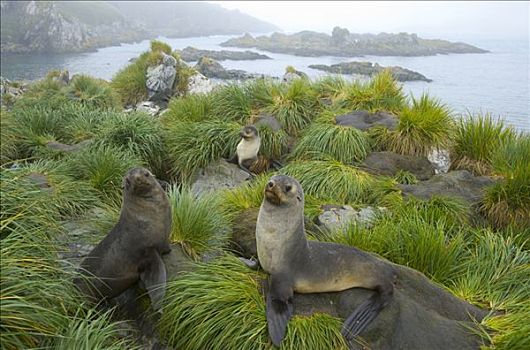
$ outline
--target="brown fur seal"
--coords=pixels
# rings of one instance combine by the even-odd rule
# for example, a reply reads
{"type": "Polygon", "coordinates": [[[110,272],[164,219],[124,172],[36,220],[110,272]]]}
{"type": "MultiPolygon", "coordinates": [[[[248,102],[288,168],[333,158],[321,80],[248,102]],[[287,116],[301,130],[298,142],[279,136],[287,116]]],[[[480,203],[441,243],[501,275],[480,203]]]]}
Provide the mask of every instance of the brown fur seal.
{"type": "Polygon", "coordinates": [[[158,309],[165,293],[166,271],[160,254],[168,253],[171,249],[168,241],[171,225],[171,212],[168,197],[153,175],[145,168],[138,167],[129,170],[124,179],[124,187],[123,202],[118,222],[102,241],[94,248],[81,264],[82,273],[95,278],[76,278],[75,283],[79,289],[92,300],[97,301],[113,298],[126,290],[140,280],[144,283],[150,297],[153,308],[158,309]]]}
{"type": "Polygon", "coordinates": [[[269,334],[274,345],[279,346],[285,335],[287,324],[292,314],[292,302],[293,292],[302,293],[334,292],[356,287],[360,287],[377,291],[373,296],[358,307],[344,322],[342,332],[346,339],[351,340],[362,331],[376,316],[392,297],[395,272],[373,256],[355,248],[337,244],[312,241],[307,241],[304,230],[304,197],[301,185],[293,178],[283,175],[276,175],[271,178],[265,189],[265,196],[259,211],[256,229],[257,254],[261,267],[270,274],[269,287],[266,296],[266,310],[269,334]]]}

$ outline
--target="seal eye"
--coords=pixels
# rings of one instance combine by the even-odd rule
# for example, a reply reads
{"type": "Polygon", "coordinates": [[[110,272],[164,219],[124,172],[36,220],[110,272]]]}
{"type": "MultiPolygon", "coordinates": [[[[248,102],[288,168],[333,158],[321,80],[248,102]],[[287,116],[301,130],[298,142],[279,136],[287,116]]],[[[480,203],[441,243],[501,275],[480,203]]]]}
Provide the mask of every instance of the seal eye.
{"type": "Polygon", "coordinates": [[[144,176],[147,177],[149,177],[150,173],[149,175],[149,172],[145,171],[147,172],[144,172],[144,176]]]}
{"type": "Polygon", "coordinates": [[[287,192],[291,191],[292,187],[291,185],[287,185],[285,188],[286,192],[287,192]]]}

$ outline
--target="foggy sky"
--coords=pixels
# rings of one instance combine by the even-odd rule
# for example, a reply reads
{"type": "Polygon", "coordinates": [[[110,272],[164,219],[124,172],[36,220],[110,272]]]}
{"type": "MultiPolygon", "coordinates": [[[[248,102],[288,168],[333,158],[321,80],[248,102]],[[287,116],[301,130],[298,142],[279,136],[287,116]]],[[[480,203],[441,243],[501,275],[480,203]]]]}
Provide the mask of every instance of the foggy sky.
{"type": "Polygon", "coordinates": [[[528,38],[530,30],[529,17],[530,7],[529,2],[510,2],[506,1],[492,2],[479,1],[457,2],[436,1],[432,2],[398,1],[346,2],[316,1],[211,1],[229,9],[238,9],[243,12],[274,24],[288,32],[294,32],[302,30],[312,30],[330,33],[333,27],[337,25],[358,33],[401,32],[414,32],[425,37],[441,37],[449,39],[463,39],[473,37],[502,39],[503,38],[528,38]]]}

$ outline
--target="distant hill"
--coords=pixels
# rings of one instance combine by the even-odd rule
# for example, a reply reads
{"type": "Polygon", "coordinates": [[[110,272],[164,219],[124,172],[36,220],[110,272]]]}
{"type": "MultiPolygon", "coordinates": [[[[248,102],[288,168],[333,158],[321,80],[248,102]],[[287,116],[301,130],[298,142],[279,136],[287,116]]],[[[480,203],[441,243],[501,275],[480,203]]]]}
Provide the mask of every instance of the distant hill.
{"type": "Polygon", "coordinates": [[[2,53],[59,52],[77,52],[89,50],[98,47],[107,46],[124,42],[130,42],[147,38],[147,33],[139,27],[126,20],[116,8],[104,2],[50,1],[1,1],[1,47],[2,53]]]}
{"type": "Polygon", "coordinates": [[[148,2],[140,1],[109,1],[117,10],[129,20],[141,25],[151,34],[156,36],[160,35],[170,37],[184,37],[223,34],[241,34],[247,32],[254,32],[263,33],[278,30],[276,26],[235,10],[228,10],[218,5],[205,2],[188,2],[152,1],[148,2]]]}

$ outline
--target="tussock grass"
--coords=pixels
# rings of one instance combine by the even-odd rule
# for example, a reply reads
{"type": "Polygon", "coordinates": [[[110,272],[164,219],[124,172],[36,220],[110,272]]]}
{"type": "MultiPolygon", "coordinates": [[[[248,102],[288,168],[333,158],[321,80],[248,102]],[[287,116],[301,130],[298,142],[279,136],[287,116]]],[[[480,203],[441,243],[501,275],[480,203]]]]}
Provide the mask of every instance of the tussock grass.
{"type": "Polygon", "coordinates": [[[296,79],[291,84],[285,85],[281,85],[271,91],[272,104],[265,108],[266,111],[274,115],[282,125],[285,131],[291,135],[296,135],[310,123],[318,113],[318,105],[315,94],[308,80],[302,79],[296,79]]]}
{"type": "Polygon", "coordinates": [[[244,84],[244,88],[251,101],[253,109],[258,109],[263,108],[272,104],[273,102],[273,91],[280,89],[279,88],[279,83],[271,79],[265,78],[259,79],[254,79],[244,84]]]}
{"type": "Polygon", "coordinates": [[[345,90],[342,94],[334,93],[342,97],[340,103],[341,106],[349,109],[374,111],[383,110],[394,112],[399,112],[405,107],[406,103],[405,95],[403,94],[401,85],[394,80],[389,70],[384,70],[376,75],[367,83],[354,82],[345,86],[345,90]]]}
{"type": "Polygon", "coordinates": [[[404,108],[399,115],[399,121],[397,130],[393,131],[389,131],[383,128],[380,128],[371,133],[375,142],[376,148],[406,155],[425,156],[429,154],[432,149],[448,148],[451,144],[453,125],[450,110],[442,103],[424,94],[418,99],[412,99],[412,106],[404,108]]]}
{"type": "Polygon", "coordinates": [[[370,150],[370,146],[368,138],[365,133],[355,128],[345,127],[337,125],[315,123],[307,128],[298,142],[293,152],[293,157],[300,159],[322,159],[322,157],[328,157],[346,164],[352,164],[361,161],[365,159],[370,150]]]}
{"type": "Polygon", "coordinates": [[[369,198],[371,189],[375,187],[376,179],[363,171],[336,161],[322,161],[299,161],[290,163],[281,169],[281,172],[294,177],[300,182],[306,194],[325,200],[335,200],[339,203],[350,203],[361,202],[369,198]]]}
{"type": "Polygon", "coordinates": [[[288,150],[288,146],[289,138],[288,134],[282,129],[275,131],[267,125],[258,125],[257,128],[260,136],[261,142],[259,153],[270,159],[279,160],[282,156],[286,154],[288,150]]]}
{"type": "Polygon", "coordinates": [[[340,75],[328,75],[330,76],[325,76],[315,81],[312,85],[312,87],[316,92],[319,98],[324,99],[328,99],[332,103],[336,102],[336,101],[341,99],[344,95],[344,91],[346,90],[349,83],[340,75]]]}
{"type": "Polygon", "coordinates": [[[196,198],[189,188],[177,189],[174,185],[169,192],[169,198],[172,210],[172,227],[170,237],[170,241],[179,243],[190,257],[197,259],[206,251],[214,249],[220,249],[224,244],[228,236],[229,231],[228,218],[226,214],[221,210],[216,198],[212,195],[206,195],[196,198]]]}
{"type": "Polygon", "coordinates": [[[499,146],[492,157],[492,164],[494,172],[503,176],[501,180],[486,190],[486,193],[480,205],[480,209],[494,227],[503,228],[510,225],[514,227],[530,229],[530,135],[526,134],[521,134],[514,137],[512,137],[499,146]]]}
{"type": "Polygon", "coordinates": [[[492,171],[491,164],[495,151],[503,144],[509,141],[514,137],[514,133],[512,129],[505,126],[503,121],[499,119],[495,120],[490,114],[482,114],[473,115],[469,114],[467,117],[460,119],[456,126],[454,143],[451,151],[452,169],[465,169],[477,175],[487,175],[492,171]]]}
{"type": "Polygon", "coordinates": [[[415,184],[419,181],[416,177],[415,175],[408,171],[400,169],[396,174],[394,178],[398,183],[410,185],[411,184],[415,184]]]}
{"type": "Polygon", "coordinates": [[[252,114],[252,104],[250,98],[243,87],[236,84],[232,84],[216,90],[211,96],[212,100],[212,115],[213,115],[222,120],[239,122],[240,123],[245,124],[252,114]]]}
{"type": "Polygon", "coordinates": [[[148,60],[150,56],[151,52],[144,52],[134,62],[123,68],[112,78],[111,85],[118,95],[119,95],[122,105],[135,105],[143,100],[147,97],[146,76],[145,76],[148,64],[148,60]]]}
{"type": "Polygon", "coordinates": [[[186,121],[193,122],[199,122],[210,118],[212,113],[213,103],[211,95],[199,94],[192,95],[181,98],[171,99],[168,108],[167,112],[165,112],[161,118],[165,125],[176,122],[186,121]]]}
{"type": "MultiPolygon", "coordinates": [[[[264,299],[260,291],[260,280],[265,276],[258,272],[250,270],[233,256],[225,256],[209,264],[198,264],[194,272],[187,273],[180,279],[169,282],[161,319],[159,325],[160,333],[169,341],[170,345],[177,348],[196,349],[224,348],[229,349],[271,349],[272,345],[268,338],[264,299]],[[191,335],[184,338],[182,334],[191,335]]],[[[281,348],[301,348],[312,349],[345,348],[339,331],[340,320],[324,315],[317,314],[310,317],[293,317],[289,323],[287,334],[281,348]]]]}
{"type": "Polygon", "coordinates": [[[76,75],[65,89],[67,96],[83,105],[100,109],[112,109],[110,110],[118,109],[120,105],[119,97],[106,81],[98,79],[96,79],[86,75],[76,75]]]}
{"type": "Polygon", "coordinates": [[[156,175],[160,176],[164,174],[164,162],[165,146],[163,136],[163,130],[159,121],[152,118],[148,114],[138,113],[125,114],[121,113],[106,119],[101,126],[101,130],[98,136],[98,142],[104,144],[116,147],[134,155],[143,160],[156,175]]]}
{"type": "Polygon", "coordinates": [[[272,175],[268,174],[260,174],[250,182],[246,182],[234,189],[227,189],[220,193],[220,202],[223,209],[232,216],[233,216],[247,209],[254,208],[258,208],[261,204],[263,200],[263,194],[266,183],[267,183],[272,175]]]}
{"type": "Polygon", "coordinates": [[[158,40],[151,40],[150,44],[150,48],[152,52],[160,51],[171,56],[172,50],[171,46],[166,43],[163,42],[158,40]]]}
{"type": "Polygon", "coordinates": [[[70,156],[66,161],[69,172],[74,178],[87,181],[98,193],[100,197],[106,201],[119,201],[121,197],[123,177],[130,168],[143,165],[142,161],[130,153],[122,150],[118,148],[106,145],[93,145],[70,156]]]}
{"type": "Polygon", "coordinates": [[[70,101],[65,92],[62,85],[58,81],[54,81],[51,77],[47,77],[31,85],[21,98],[17,99],[14,106],[15,109],[24,109],[32,107],[53,108],[60,108],[65,103],[70,101]]]}
{"type": "Polygon", "coordinates": [[[18,158],[17,137],[14,128],[16,122],[14,118],[12,113],[9,112],[2,107],[0,111],[0,136],[1,140],[0,145],[0,165],[2,165],[18,158]]]}
{"type": "Polygon", "coordinates": [[[167,126],[166,139],[169,156],[174,165],[173,171],[182,175],[183,179],[189,179],[197,169],[205,167],[211,162],[221,158],[222,157],[227,158],[232,156],[235,152],[237,144],[240,138],[239,133],[241,126],[233,122],[227,122],[216,120],[212,120],[199,123],[187,122],[175,123],[167,126]]]}

